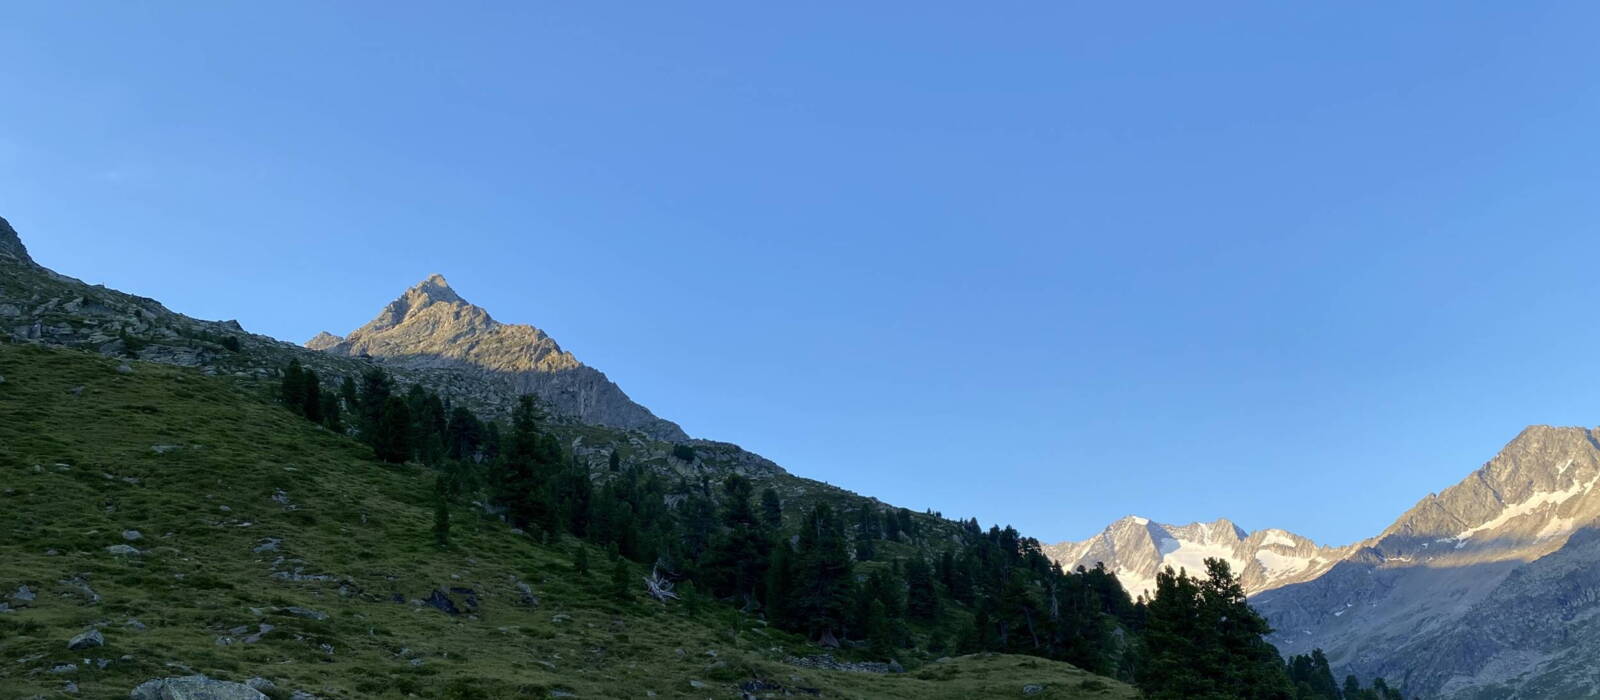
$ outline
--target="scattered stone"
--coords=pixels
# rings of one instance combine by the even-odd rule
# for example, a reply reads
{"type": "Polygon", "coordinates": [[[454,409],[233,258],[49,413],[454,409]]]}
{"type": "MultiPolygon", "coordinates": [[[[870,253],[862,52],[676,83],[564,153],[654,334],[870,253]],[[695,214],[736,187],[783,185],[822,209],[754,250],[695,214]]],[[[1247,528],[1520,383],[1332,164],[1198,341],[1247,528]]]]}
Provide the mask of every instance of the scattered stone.
{"type": "Polygon", "coordinates": [[[202,675],[151,680],[134,688],[129,697],[134,700],[268,700],[268,696],[256,689],[245,684],[214,680],[202,675]]]}
{"type": "Polygon", "coordinates": [[[58,550],[52,548],[46,550],[44,554],[47,556],[57,556],[61,553],[58,550]]]}
{"type": "Polygon", "coordinates": [[[236,641],[232,636],[219,636],[215,638],[215,646],[229,646],[235,643],[236,641]]]}
{"type": "Polygon", "coordinates": [[[277,489],[271,497],[271,500],[283,506],[290,506],[291,502],[286,493],[283,489],[277,489]]]}
{"type": "Polygon", "coordinates": [[[280,551],[280,546],[283,541],[279,538],[266,538],[252,550],[256,553],[275,552],[280,551]]]}
{"type": "Polygon", "coordinates": [[[296,616],[319,621],[327,620],[330,616],[326,613],[298,606],[293,606],[282,609],[287,613],[296,616]]]}
{"type": "Polygon", "coordinates": [[[554,698],[563,698],[578,697],[575,693],[568,691],[558,689],[549,691],[549,697],[554,698]]]}
{"type": "Polygon", "coordinates": [[[79,689],[76,683],[68,681],[63,688],[63,692],[67,694],[79,694],[79,689]]]}
{"type": "Polygon", "coordinates": [[[86,387],[83,385],[79,385],[68,390],[68,394],[69,393],[75,396],[80,396],[86,387]]]}
{"type": "Polygon", "coordinates": [[[454,616],[461,613],[452,600],[442,591],[435,589],[423,602],[428,605],[448,614],[454,616]]]}
{"type": "Polygon", "coordinates": [[[253,677],[245,681],[245,685],[255,690],[265,693],[271,692],[276,689],[275,684],[270,680],[260,677],[253,677]]]}
{"type": "Polygon", "coordinates": [[[95,647],[103,646],[105,642],[104,637],[98,629],[91,628],[76,636],[68,642],[68,648],[72,650],[80,650],[95,647]]]}
{"type": "Polygon", "coordinates": [[[808,668],[839,671],[873,673],[885,674],[890,673],[903,673],[904,669],[899,663],[892,660],[886,663],[880,662],[843,662],[835,660],[831,655],[823,654],[814,656],[802,657],[787,657],[786,662],[792,665],[808,668]]]}
{"type": "Polygon", "coordinates": [[[79,575],[67,580],[59,581],[60,584],[74,589],[83,594],[89,599],[91,603],[97,603],[101,601],[101,596],[79,575]]]}
{"type": "Polygon", "coordinates": [[[142,539],[143,535],[137,530],[130,529],[122,532],[121,535],[125,541],[137,541],[142,539]]]}
{"type": "Polygon", "coordinates": [[[528,607],[537,607],[539,604],[539,598],[534,594],[530,585],[525,582],[519,582],[515,584],[520,593],[519,604],[528,607]]]}
{"type": "Polygon", "coordinates": [[[152,445],[151,450],[157,454],[164,454],[181,449],[181,446],[168,444],[159,444],[155,445],[152,445]]]}
{"type": "Polygon", "coordinates": [[[474,589],[459,587],[452,587],[449,591],[453,594],[463,596],[469,612],[475,612],[479,606],[479,602],[474,589]]]}
{"type": "Polygon", "coordinates": [[[107,552],[118,556],[129,555],[135,556],[141,554],[141,551],[127,544],[119,544],[106,547],[107,552]]]}
{"type": "Polygon", "coordinates": [[[319,700],[317,696],[306,691],[298,690],[292,693],[289,700],[319,700]]]}
{"type": "Polygon", "coordinates": [[[569,622],[571,621],[571,617],[565,614],[557,614],[551,617],[551,622],[557,624],[569,622]]]}
{"type": "Polygon", "coordinates": [[[36,593],[31,590],[27,585],[22,585],[8,598],[13,602],[18,603],[20,608],[22,603],[30,603],[36,599],[36,593]]]}
{"type": "Polygon", "coordinates": [[[231,512],[232,510],[230,506],[224,505],[220,505],[218,509],[222,512],[231,512]]]}
{"type": "Polygon", "coordinates": [[[134,371],[132,367],[126,363],[122,363],[116,368],[116,372],[120,374],[130,374],[134,371]]]}
{"type": "Polygon", "coordinates": [[[274,625],[263,623],[258,625],[258,631],[245,637],[242,641],[247,644],[254,644],[259,642],[263,636],[275,629],[274,625]]]}
{"type": "Polygon", "coordinates": [[[8,603],[0,602],[0,614],[15,612],[10,608],[10,606],[8,603]]]}
{"type": "Polygon", "coordinates": [[[79,668],[74,664],[69,664],[60,664],[55,666],[50,669],[49,673],[58,675],[76,673],[79,668]]]}
{"type": "Polygon", "coordinates": [[[696,689],[703,689],[708,687],[708,685],[702,681],[690,679],[689,682],[690,687],[696,689]]]}
{"type": "Polygon", "coordinates": [[[1043,685],[1039,684],[1028,684],[1023,686],[1022,691],[1024,695],[1036,695],[1042,693],[1045,689],[1043,685]]]}

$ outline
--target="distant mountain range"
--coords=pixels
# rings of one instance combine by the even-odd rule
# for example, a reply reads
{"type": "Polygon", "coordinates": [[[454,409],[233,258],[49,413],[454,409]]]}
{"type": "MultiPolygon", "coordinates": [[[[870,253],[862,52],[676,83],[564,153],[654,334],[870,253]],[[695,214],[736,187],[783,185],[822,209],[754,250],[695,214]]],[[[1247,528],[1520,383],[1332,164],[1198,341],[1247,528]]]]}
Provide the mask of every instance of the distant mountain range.
{"type": "Polygon", "coordinates": [[[1429,494],[1377,536],[1344,547],[1325,547],[1283,530],[1244,531],[1226,520],[1175,527],[1132,516],[1117,521],[1095,538],[1045,547],[1046,553],[1065,566],[1106,564],[1134,595],[1153,589],[1155,572],[1166,565],[1200,574],[1204,557],[1223,557],[1241,575],[1252,604],[1276,629],[1270,639],[1286,656],[1323,648],[1337,672],[1385,678],[1404,687],[1408,697],[1489,698],[1600,697],[1600,543],[1600,491],[1600,432],[1584,428],[1536,426],[1527,428],[1481,468],[1439,494],[1429,494]]]}

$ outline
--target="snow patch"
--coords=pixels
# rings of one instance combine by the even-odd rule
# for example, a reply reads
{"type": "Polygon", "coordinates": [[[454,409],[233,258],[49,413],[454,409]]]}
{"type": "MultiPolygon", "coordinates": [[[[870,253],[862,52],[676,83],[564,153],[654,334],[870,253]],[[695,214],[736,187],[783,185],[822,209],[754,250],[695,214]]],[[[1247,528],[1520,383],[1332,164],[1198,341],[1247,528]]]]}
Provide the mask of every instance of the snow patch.
{"type": "MultiPolygon", "coordinates": [[[[1590,490],[1600,478],[1600,473],[1584,484],[1574,484],[1560,491],[1535,493],[1525,500],[1513,505],[1506,506],[1499,515],[1489,521],[1461,532],[1457,537],[1463,539],[1468,538],[1478,533],[1495,529],[1504,525],[1517,518],[1534,513],[1548,506],[1558,507],[1567,501],[1590,490]]],[[[1460,549],[1465,543],[1460,541],[1455,548],[1460,549]]]]}
{"type": "Polygon", "coordinates": [[[1273,529],[1265,531],[1267,533],[1262,542],[1262,546],[1279,545],[1292,548],[1299,546],[1285,531],[1273,529]]]}

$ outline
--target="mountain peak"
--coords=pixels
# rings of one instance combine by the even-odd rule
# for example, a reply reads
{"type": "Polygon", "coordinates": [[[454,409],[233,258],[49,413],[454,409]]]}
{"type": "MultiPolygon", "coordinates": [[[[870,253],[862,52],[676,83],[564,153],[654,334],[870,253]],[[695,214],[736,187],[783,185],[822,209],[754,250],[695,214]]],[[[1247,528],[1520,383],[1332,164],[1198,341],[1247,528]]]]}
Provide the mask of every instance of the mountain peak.
{"type": "Polygon", "coordinates": [[[0,216],[0,258],[12,258],[24,264],[34,264],[19,236],[12,226],[4,218],[0,216]]]}
{"type": "Polygon", "coordinates": [[[421,297],[433,302],[456,303],[466,303],[463,299],[457,294],[442,275],[434,273],[408,290],[406,297],[421,297]]]}

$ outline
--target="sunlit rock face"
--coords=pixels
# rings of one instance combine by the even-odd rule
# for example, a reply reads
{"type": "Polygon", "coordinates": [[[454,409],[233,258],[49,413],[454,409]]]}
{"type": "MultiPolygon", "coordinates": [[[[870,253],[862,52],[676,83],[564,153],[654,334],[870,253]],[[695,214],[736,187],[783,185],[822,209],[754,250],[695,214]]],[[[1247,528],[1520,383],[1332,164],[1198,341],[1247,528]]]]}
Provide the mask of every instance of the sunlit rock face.
{"type": "Polygon", "coordinates": [[[442,276],[434,275],[411,288],[387,306],[371,321],[343,338],[323,332],[307,343],[306,347],[338,355],[380,358],[388,365],[411,369],[447,369],[466,373],[516,394],[535,394],[555,412],[586,423],[638,430],[657,439],[680,441],[688,438],[678,425],[658,417],[632,400],[601,372],[583,364],[540,329],[528,325],[499,323],[484,309],[470,303],[457,294],[442,276]]]}
{"type": "Polygon", "coordinates": [[[1277,528],[1246,532],[1227,519],[1177,526],[1158,523],[1136,516],[1127,516],[1110,525],[1100,534],[1087,540],[1044,546],[1044,553],[1067,568],[1103,566],[1114,573],[1132,597],[1153,595],[1156,574],[1167,567],[1203,577],[1205,559],[1216,558],[1227,561],[1249,594],[1319,576],[1343,556],[1345,550],[1320,546],[1306,538],[1277,528]]]}
{"type": "Polygon", "coordinates": [[[1262,592],[1251,600],[1276,629],[1270,640],[1286,655],[1322,648],[1340,671],[1404,682],[1408,697],[1472,697],[1504,690],[1507,697],[1583,697],[1598,694],[1593,660],[1600,651],[1600,637],[1587,620],[1600,613],[1600,542],[1586,527],[1600,518],[1600,448],[1591,429],[1536,426],[1526,429],[1487,464],[1453,487],[1424,498],[1376,537],[1358,544],[1344,559],[1315,580],[1262,592]]]}
{"type": "Polygon", "coordinates": [[[1339,675],[1381,676],[1404,686],[1407,697],[1600,697],[1600,623],[1600,466],[1600,433],[1583,427],[1528,427],[1487,463],[1455,486],[1425,497],[1377,536],[1345,547],[1325,547],[1280,529],[1247,533],[1225,520],[1176,527],[1129,515],[1091,539],[1045,547],[1045,552],[1067,567],[1106,565],[1133,595],[1154,588],[1155,573],[1166,566],[1202,573],[1205,557],[1222,558],[1239,575],[1253,605],[1275,629],[1269,638],[1286,656],[1324,649],[1339,675]]]}

